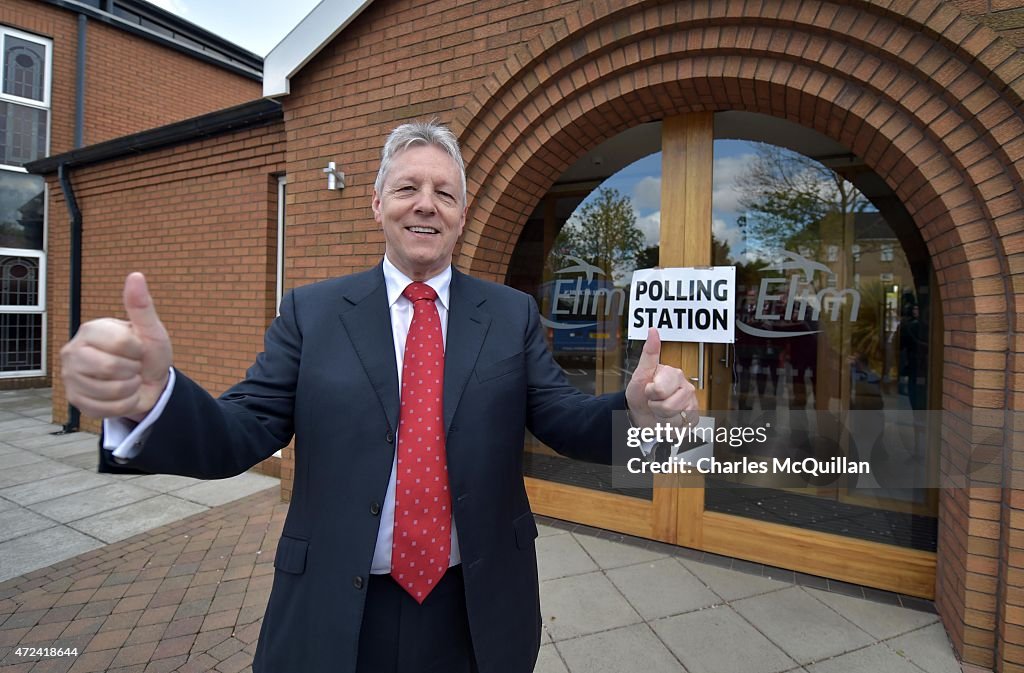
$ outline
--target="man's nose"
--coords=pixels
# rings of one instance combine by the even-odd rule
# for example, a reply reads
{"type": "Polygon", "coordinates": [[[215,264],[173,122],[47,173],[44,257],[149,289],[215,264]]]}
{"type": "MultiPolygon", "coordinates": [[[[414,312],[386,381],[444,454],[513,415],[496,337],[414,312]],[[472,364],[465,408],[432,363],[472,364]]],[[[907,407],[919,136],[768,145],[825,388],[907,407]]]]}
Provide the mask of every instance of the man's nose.
{"type": "Polygon", "coordinates": [[[435,195],[433,191],[429,189],[422,189],[417,192],[415,207],[415,212],[430,215],[435,214],[437,209],[434,201],[435,195]]]}

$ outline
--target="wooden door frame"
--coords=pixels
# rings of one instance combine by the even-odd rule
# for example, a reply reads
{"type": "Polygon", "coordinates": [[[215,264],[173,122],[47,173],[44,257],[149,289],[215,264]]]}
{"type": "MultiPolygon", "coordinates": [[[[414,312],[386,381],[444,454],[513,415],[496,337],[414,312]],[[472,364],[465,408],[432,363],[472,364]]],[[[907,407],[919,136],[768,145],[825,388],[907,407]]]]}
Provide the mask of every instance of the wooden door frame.
{"type": "MultiPolygon", "coordinates": [[[[525,479],[531,505],[540,514],[677,545],[919,597],[934,598],[937,554],[704,510],[704,478],[699,475],[655,476],[653,499],[649,501],[531,478],[525,479]]],[[[665,267],[711,265],[711,236],[714,132],[712,111],[664,118],[662,130],[661,232],[660,264],[665,267]]],[[[662,363],[676,366],[689,373],[697,371],[698,348],[696,344],[664,343],[661,356],[662,363]]],[[[710,384],[697,392],[701,409],[708,409],[711,402],[710,384]]],[[[703,371],[712,372],[711,361],[705,361],[703,371]]],[[[710,360],[712,349],[707,348],[704,357],[710,360]]]]}

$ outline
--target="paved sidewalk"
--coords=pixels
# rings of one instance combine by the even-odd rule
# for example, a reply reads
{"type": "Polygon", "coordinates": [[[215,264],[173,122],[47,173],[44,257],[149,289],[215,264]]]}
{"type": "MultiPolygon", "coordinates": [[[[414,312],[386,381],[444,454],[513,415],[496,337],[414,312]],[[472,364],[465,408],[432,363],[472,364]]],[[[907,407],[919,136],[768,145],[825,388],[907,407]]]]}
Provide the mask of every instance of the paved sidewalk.
{"type": "MultiPolygon", "coordinates": [[[[776,673],[952,673],[960,671],[945,633],[928,602],[641,540],[540,517],[538,548],[544,633],[537,673],[776,673]]],[[[221,505],[197,488],[226,482],[192,484],[149,494],[148,499],[171,498],[202,507],[201,511],[128,536],[80,523],[103,512],[62,522],[54,515],[40,531],[16,534],[0,545],[0,567],[5,572],[31,544],[6,545],[51,530],[65,528],[89,539],[87,550],[52,546],[32,558],[43,566],[0,582],[0,671],[150,673],[161,671],[249,671],[271,582],[273,555],[288,506],[280,502],[275,479],[270,488],[221,505]],[[49,656],[18,655],[16,647],[77,648],[78,655],[49,656]],[[119,538],[105,545],[103,535],[119,538]]],[[[76,480],[53,481],[64,475],[94,476],[85,455],[95,450],[95,436],[53,442],[43,409],[46,393],[0,394],[0,478],[43,460],[75,468],[45,478],[54,488],[76,480]],[[29,425],[13,425],[8,413],[34,421],[29,425]],[[27,454],[45,457],[25,462],[27,454]]],[[[112,490],[150,476],[89,486],[51,499],[47,487],[26,498],[29,489],[12,491],[22,502],[9,499],[6,493],[29,482],[0,488],[0,533],[9,535],[4,513],[77,496],[84,508],[108,506],[95,503],[112,490]]]]}
{"type": "Polygon", "coordinates": [[[186,517],[278,484],[278,480],[251,472],[231,479],[209,482],[169,475],[114,475],[97,473],[97,436],[89,433],[56,434],[62,427],[51,423],[50,389],[0,391],[0,582],[76,555],[186,517]]]}

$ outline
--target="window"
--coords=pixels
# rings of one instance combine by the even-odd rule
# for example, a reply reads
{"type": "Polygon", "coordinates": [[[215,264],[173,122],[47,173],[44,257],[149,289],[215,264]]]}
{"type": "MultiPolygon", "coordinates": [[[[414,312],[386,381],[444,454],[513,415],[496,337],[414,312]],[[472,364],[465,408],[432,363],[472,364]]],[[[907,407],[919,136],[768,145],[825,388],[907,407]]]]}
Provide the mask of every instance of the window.
{"type": "Polygon", "coordinates": [[[45,329],[45,297],[43,280],[45,276],[45,257],[43,253],[5,248],[0,248],[0,375],[41,375],[45,373],[45,353],[43,336],[45,329]]]}
{"type": "Polygon", "coordinates": [[[49,141],[52,42],[47,39],[0,25],[0,377],[16,377],[46,375],[45,346],[45,220],[46,192],[44,178],[26,173],[22,165],[48,155],[49,141]]]}
{"type": "Polygon", "coordinates": [[[0,165],[19,166],[47,155],[49,122],[51,41],[4,27],[0,27],[0,47],[2,51],[0,98],[0,165]]]}
{"type": "Polygon", "coordinates": [[[892,243],[882,243],[880,250],[880,261],[891,262],[894,260],[894,247],[892,243]]]}

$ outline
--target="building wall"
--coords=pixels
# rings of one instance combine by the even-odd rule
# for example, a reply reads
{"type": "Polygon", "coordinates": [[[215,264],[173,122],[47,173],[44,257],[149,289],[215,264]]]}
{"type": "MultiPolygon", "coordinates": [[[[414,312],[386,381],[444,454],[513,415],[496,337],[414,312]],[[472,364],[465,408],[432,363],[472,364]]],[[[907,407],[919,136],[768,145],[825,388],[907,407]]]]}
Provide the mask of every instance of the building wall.
{"type": "Polygon", "coordinates": [[[1019,48],[1024,48],[1024,3],[1020,0],[952,0],[952,4],[967,15],[997,32],[1019,48]]]}
{"type": "MultiPolygon", "coordinates": [[[[262,347],[262,335],[276,313],[277,175],[284,172],[284,130],[281,121],[177,146],[72,170],[71,179],[83,218],[82,321],[107,316],[124,316],[121,294],[127,271],[145,272],[158,312],[172,339],[175,364],[216,396],[242,377],[262,347]]],[[[67,404],[59,374],[59,352],[68,332],[69,279],[66,270],[70,247],[68,227],[52,227],[50,237],[50,256],[59,271],[50,275],[49,355],[53,364],[54,423],[66,422],[67,404]]],[[[50,212],[66,220],[66,203],[53,175],[49,177],[50,212]]],[[[98,431],[98,422],[83,418],[83,429],[98,431]]]]}
{"type": "MultiPolygon", "coordinates": [[[[261,83],[97,21],[89,19],[86,38],[87,54],[84,143],[91,144],[188,118],[258,98],[261,94],[261,83]]],[[[50,154],[58,154],[73,149],[78,38],[77,13],[32,0],[5,0],[0,5],[0,24],[49,38],[53,41],[50,154]]]]}
{"type": "Polygon", "coordinates": [[[1024,670],[1022,501],[1014,485],[1022,428],[1012,413],[1024,402],[1024,203],[1024,58],[1016,22],[1024,3],[867,0],[845,3],[802,0],[763,2],[566,2],[558,3],[433,0],[377,0],[291,80],[291,94],[284,99],[291,203],[288,242],[288,283],[298,284],[367,267],[379,260],[384,243],[368,209],[380,144],[388,131],[403,120],[437,118],[451,124],[464,145],[471,197],[467,227],[455,261],[481,277],[503,280],[517,236],[537,201],[565,168],[600,141],[639,123],[693,111],[734,109],[773,114],[816,130],[850,148],[891,185],[924,235],[935,267],[944,316],[943,475],[971,483],[970,488],[946,489],[940,497],[937,604],[958,651],[970,662],[1000,670],[1024,670]],[[969,462],[979,449],[996,453],[1004,462],[994,481],[969,481],[969,462]],[[321,170],[328,160],[339,162],[349,185],[340,197],[323,198],[321,170]],[[978,444],[989,426],[1014,428],[990,445],[978,444]]]}

